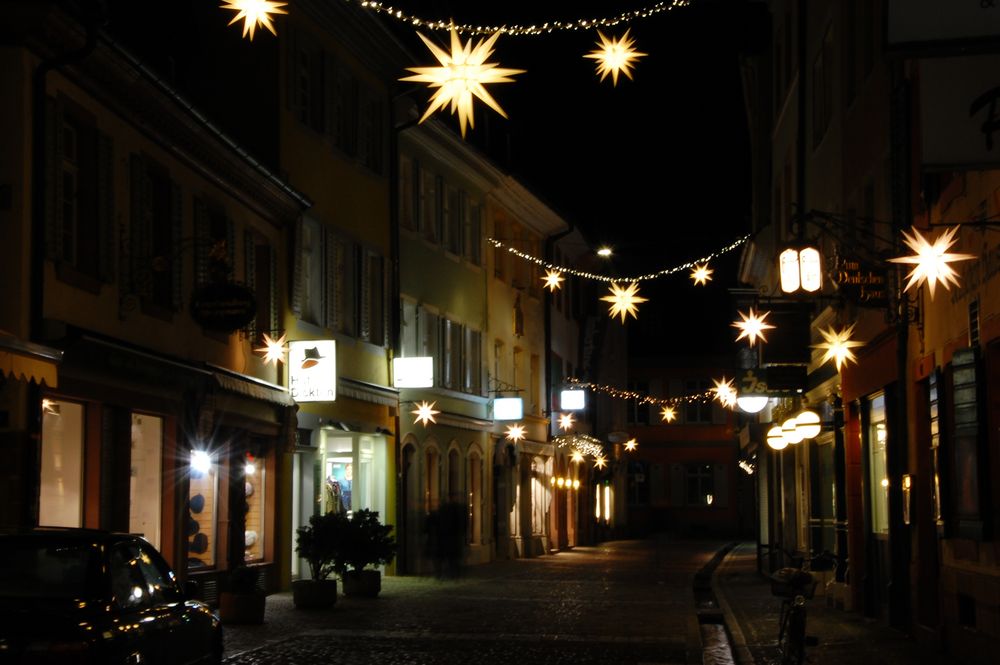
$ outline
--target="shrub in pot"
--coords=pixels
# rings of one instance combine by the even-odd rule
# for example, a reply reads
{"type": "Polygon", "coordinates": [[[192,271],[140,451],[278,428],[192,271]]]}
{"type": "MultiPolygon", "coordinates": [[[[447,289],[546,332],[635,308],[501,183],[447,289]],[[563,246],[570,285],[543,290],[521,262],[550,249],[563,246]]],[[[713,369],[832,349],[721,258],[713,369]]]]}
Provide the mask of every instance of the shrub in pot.
{"type": "Polygon", "coordinates": [[[395,556],[398,546],[392,533],[394,526],[380,523],[378,512],[365,509],[355,512],[346,530],[346,536],[338,547],[338,566],[343,583],[344,593],[349,596],[376,597],[381,590],[381,573],[378,569],[368,568],[391,563],[395,556]]]}
{"type": "Polygon", "coordinates": [[[304,609],[318,609],[327,608],[335,604],[337,597],[337,581],[330,577],[332,573],[344,571],[339,554],[339,548],[346,537],[350,524],[345,514],[331,513],[310,516],[309,524],[298,528],[296,536],[296,553],[307,560],[311,579],[293,580],[293,600],[296,607],[304,609]]]}
{"type": "Polygon", "coordinates": [[[266,595],[258,587],[259,570],[255,567],[240,566],[230,570],[225,583],[225,588],[219,595],[219,612],[220,618],[224,624],[260,624],[264,622],[264,618],[266,603],[266,595]]]}

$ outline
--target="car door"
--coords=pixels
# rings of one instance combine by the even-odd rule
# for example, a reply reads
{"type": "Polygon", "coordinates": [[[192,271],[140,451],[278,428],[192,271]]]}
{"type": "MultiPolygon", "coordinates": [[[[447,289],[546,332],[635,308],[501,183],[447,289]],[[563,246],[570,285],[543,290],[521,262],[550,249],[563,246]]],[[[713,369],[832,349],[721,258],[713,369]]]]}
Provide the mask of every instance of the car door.
{"type": "Polygon", "coordinates": [[[184,665],[201,662],[209,655],[214,647],[211,617],[205,612],[199,612],[197,603],[187,602],[173,572],[153,547],[146,543],[139,543],[138,567],[142,574],[162,628],[166,643],[163,653],[171,665],[184,665]]]}
{"type": "Polygon", "coordinates": [[[113,605],[113,627],[116,661],[132,665],[165,665],[171,662],[164,650],[168,647],[164,622],[158,609],[153,602],[149,587],[142,573],[140,565],[142,555],[137,545],[129,542],[119,542],[110,546],[109,567],[113,605]]]}

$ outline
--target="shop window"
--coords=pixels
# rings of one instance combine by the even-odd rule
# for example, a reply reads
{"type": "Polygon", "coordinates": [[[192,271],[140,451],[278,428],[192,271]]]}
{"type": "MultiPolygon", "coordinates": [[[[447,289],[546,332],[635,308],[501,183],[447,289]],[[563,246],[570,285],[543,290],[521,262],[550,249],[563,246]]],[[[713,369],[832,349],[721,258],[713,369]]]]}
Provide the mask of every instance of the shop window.
{"type": "Polygon", "coordinates": [[[364,435],[334,435],[334,431],[324,431],[321,437],[323,480],[321,504],[324,512],[345,512],[349,515],[358,510],[367,509],[385,514],[385,490],[383,476],[386,463],[386,447],[384,438],[364,435]]]}
{"type": "Polygon", "coordinates": [[[45,399],[43,405],[39,510],[39,525],[46,526],[82,527],[83,493],[84,406],[77,403],[45,399]]]}
{"type": "Polygon", "coordinates": [[[439,481],[439,455],[437,450],[433,448],[429,448],[425,454],[425,461],[424,470],[425,476],[424,489],[425,497],[424,501],[425,507],[425,511],[428,515],[439,507],[440,496],[439,481]]]}
{"type": "Polygon", "coordinates": [[[711,464],[687,464],[685,470],[686,497],[688,505],[703,506],[713,505],[715,499],[715,474],[711,464]]]}
{"type": "Polygon", "coordinates": [[[886,459],[887,433],[884,395],[878,395],[869,402],[868,446],[869,458],[869,495],[871,506],[871,517],[872,533],[888,535],[889,528],[888,519],[888,493],[889,483],[886,459]]]}
{"type": "Polygon", "coordinates": [[[163,424],[163,419],[155,416],[132,413],[131,429],[129,531],[141,534],[158,549],[160,548],[161,500],[161,471],[163,424]]]}
{"type": "Polygon", "coordinates": [[[266,474],[264,459],[248,455],[245,462],[244,473],[244,488],[247,510],[245,525],[245,552],[244,556],[246,561],[259,561],[264,559],[266,512],[265,480],[266,474]]]}
{"type": "Polygon", "coordinates": [[[197,569],[215,566],[217,521],[218,468],[215,458],[203,450],[191,451],[187,524],[186,524],[188,543],[188,569],[197,569]]]}
{"type": "Polygon", "coordinates": [[[482,537],[481,503],[482,499],[482,460],[478,453],[473,452],[469,458],[469,484],[468,495],[469,517],[468,521],[469,527],[469,542],[475,544],[481,543],[482,537]]]}
{"type": "Polygon", "coordinates": [[[461,501],[462,494],[461,481],[460,455],[458,449],[451,449],[448,454],[448,501],[457,503],[461,501]]]}
{"type": "Polygon", "coordinates": [[[533,535],[544,534],[546,522],[545,517],[549,504],[549,498],[550,489],[546,480],[549,474],[546,473],[546,463],[541,457],[535,457],[532,463],[531,478],[531,523],[533,535]]]}

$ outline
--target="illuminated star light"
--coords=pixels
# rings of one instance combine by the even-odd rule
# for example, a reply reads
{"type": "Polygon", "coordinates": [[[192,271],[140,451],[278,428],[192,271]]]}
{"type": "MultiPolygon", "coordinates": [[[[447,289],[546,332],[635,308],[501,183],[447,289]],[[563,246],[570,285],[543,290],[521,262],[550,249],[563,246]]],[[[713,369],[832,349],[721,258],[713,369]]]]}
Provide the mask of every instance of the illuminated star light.
{"type": "Polygon", "coordinates": [[[713,389],[716,394],[715,396],[724,407],[731,408],[736,404],[737,394],[732,384],[732,380],[728,380],[724,377],[720,380],[714,380],[715,385],[713,389]]]}
{"type": "Polygon", "coordinates": [[[638,444],[636,438],[632,438],[624,443],[624,449],[627,451],[635,451],[638,444]]]}
{"type": "Polygon", "coordinates": [[[732,326],[740,329],[741,333],[737,336],[736,341],[747,337],[751,348],[758,338],[763,342],[767,341],[763,334],[764,330],[776,328],[774,326],[765,322],[766,317],[771,312],[763,312],[758,316],[751,307],[748,315],[738,311],[743,320],[738,322],[734,322],[732,326]]]}
{"type": "Polygon", "coordinates": [[[561,287],[561,284],[564,280],[560,271],[547,269],[545,277],[541,278],[545,283],[544,288],[548,288],[553,292],[561,287]]]}
{"type": "Polygon", "coordinates": [[[959,227],[953,227],[944,231],[931,245],[916,228],[912,228],[912,235],[902,230],[905,244],[916,253],[911,256],[889,259],[890,262],[915,265],[907,276],[908,281],[903,291],[907,291],[914,286],[919,287],[923,282],[927,282],[931,298],[933,301],[936,283],[941,283],[946,290],[950,288],[949,283],[958,286],[957,272],[948,264],[952,262],[974,259],[975,255],[946,252],[957,241],[954,237],[959,227]]]}
{"type": "Polygon", "coordinates": [[[262,360],[266,364],[273,364],[277,365],[278,362],[285,362],[285,342],[286,336],[284,335],[276,339],[270,337],[267,333],[263,333],[263,340],[264,346],[255,349],[255,352],[263,354],[262,360]]]}
{"type": "Polygon", "coordinates": [[[635,41],[629,37],[629,30],[626,31],[620,40],[613,37],[609,40],[604,34],[598,31],[600,42],[596,42],[598,48],[583,57],[597,60],[597,73],[601,75],[600,81],[604,80],[610,72],[613,82],[616,87],[619,73],[625,74],[628,78],[632,80],[631,68],[635,65],[633,61],[648,54],[638,52],[633,48],[635,41]]]}
{"type": "Polygon", "coordinates": [[[399,80],[430,84],[430,88],[437,88],[431,98],[427,109],[420,119],[421,123],[436,111],[448,105],[453,114],[458,113],[462,136],[465,137],[467,125],[474,128],[473,102],[475,96],[506,119],[507,115],[486,89],[483,84],[513,82],[511,75],[522,73],[526,70],[501,68],[494,63],[485,63],[486,59],[493,53],[493,46],[501,32],[496,32],[473,47],[471,39],[463,46],[454,26],[451,30],[451,54],[445,51],[423,35],[417,34],[440,62],[440,66],[407,68],[413,75],[399,80]]]}
{"type": "Polygon", "coordinates": [[[517,424],[515,425],[509,425],[506,430],[506,439],[516,442],[525,438],[525,427],[521,425],[517,424]]]}
{"type": "Polygon", "coordinates": [[[611,318],[620,315],[623,325],[628,314],[637,319],[637,311],[636,306],[638,303],[647,302],[648,299],[638,296],[638,283],[632,282],[628,287],[623,289],[616,283],[612,283],[611,288],[611,295],[602,297],[601,300],[612,304],[609,310],[611,318]]]}
{"type": "Polygon", "coordinates": [[[411,412],[417,416],[413,424],[422,423],[425,427],[429,423],[436,423],[434,416],[440,413],[440,411],[432,409],[437,402],[429,402],[423,401],[417,404],[417,408],[411,412]]]}
{"type": "Polygon", "coordinates": [[[60,412],[56,405],[55,401],[44,397],[41,401],[41,406],[43,414],[59,415],[60,412]]]}
{"type": "Polygon", "coordinates": [[[575,421],[573,415],[570,413],[566,413],[564,414],[560,414],[559,419],[559,426],[562,430],[567,431],[572,427],[575,421]]]}
{"type": "Polygon", "coordinates": [[[244,20],[243,32],[242,36],[247,38],[247,34],[252,42],[257,27],[263,27],[276,36],[276,32],[270,14],[287,14],[287,11],[280,8],[288,4],[284,2],[276,2],[268,0],[225,0],[220,8],[236,11],[236,15],[227,25],[231,25],[241,19],[244,20]]]}
{"type": "Polygon", "coordinates": [[[661,411],[661,419],[669,423],[676,419],[676,412],[674,407],[670,406],[665,406],[661,411]]]}
{"type": "Polygon", "coordinates": [[[574,451],[571,457],[571,461],[575,463],[579,463],[585,460],[584,454],[578,451],[574,451]]]}
{"type": "Polygon", "coordinates": [[[707,281],[711,281],[712,279],[711,275],[714,271],[708,268],[708,263],[703,264],[696,264],[692,270],[690,276],[695,285],[706,285],[707,281]]]}
{"type": "Polygon", "coordinates": [[[864,343],[850,339],[855,326],[854,323],[848,327],[837,331],[832,326],[825,330],[819,330],[825,341],[812,347],[825,350],[821,364],[833,359],[838,372],[848,362],[856,362],[856,357],[850,349],[863,346],[864,343]]]}
{"type": "Polygon", "coordinates": [[[603,455],[595,456],[595,463],[593,467],[603,469],[607,464],[607,459],[603,455]]]}

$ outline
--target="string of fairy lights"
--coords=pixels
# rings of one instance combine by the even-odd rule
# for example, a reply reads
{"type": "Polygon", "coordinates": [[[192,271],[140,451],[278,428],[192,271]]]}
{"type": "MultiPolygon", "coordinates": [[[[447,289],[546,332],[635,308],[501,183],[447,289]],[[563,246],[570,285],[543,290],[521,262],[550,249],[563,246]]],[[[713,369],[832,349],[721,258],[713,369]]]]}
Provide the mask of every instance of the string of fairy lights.
{"type": "Polygon", "coordinates": [[[546,269],[582,278],[611,283],[633,283],[653,280],[672,275],[680,271],[693,269],[700,265],[707,264],[740,247],[750,238],[748,234],[704,257],[683,263],[679,265],[644,274],[632,276],[609,276],[555,264],[546,261],[529,253],[524,252],[493,237],[488,237],[487,242],[496,248],[505,250],[521,259],[535,264],[546,269]]]}
{"type": "Polygon", "coordinates": [[[692,394],[667,398],[657,397],[635,391],[623,389],[613,386],[582,381],[574,377],[565,378],[565,383],[582,389],[586,389],[620,399],[633,400],[640,404],[647,404],[655,406],[677,406],[687,404],[708,402],[716,398],[717,392],[714,388],[692,394]]]}

